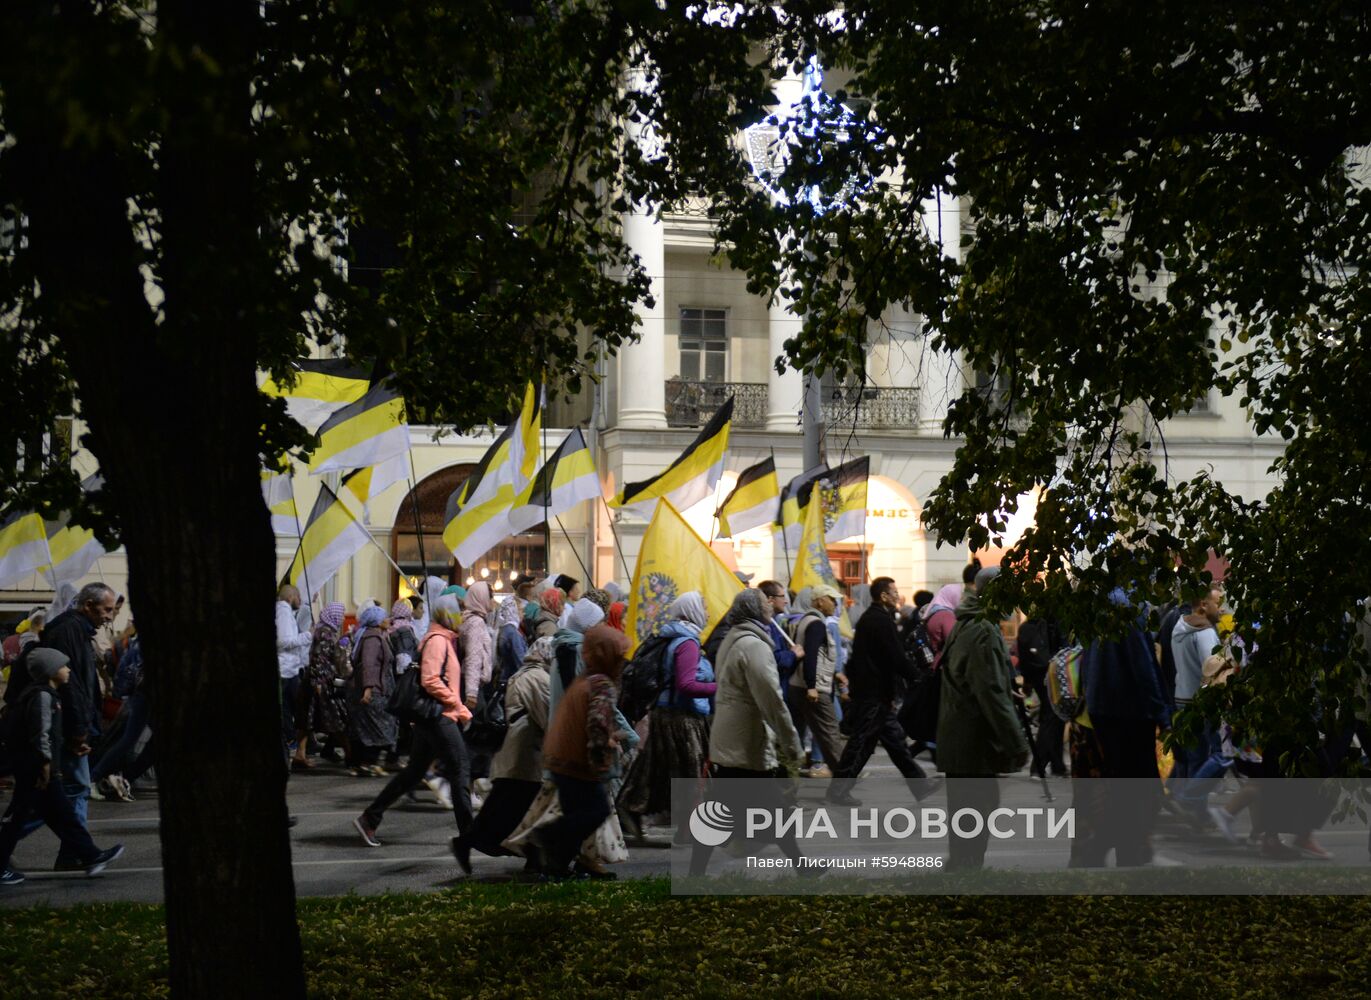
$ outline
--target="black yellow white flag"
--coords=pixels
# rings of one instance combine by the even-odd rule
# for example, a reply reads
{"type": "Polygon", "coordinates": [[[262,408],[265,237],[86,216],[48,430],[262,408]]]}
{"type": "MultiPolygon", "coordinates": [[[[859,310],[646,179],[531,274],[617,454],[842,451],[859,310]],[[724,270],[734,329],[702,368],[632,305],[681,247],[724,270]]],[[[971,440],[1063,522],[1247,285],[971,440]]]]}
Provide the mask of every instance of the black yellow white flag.
{"type": "Polygon", "coordinates": [[[682,454],[663,472],[647,480],[626,485],[608,506],[632,510],[644,517],[648,515],[654,502],[659,499],[666,499],[678,510],[685,510],[711,495],[722,473],[724,457],[727,449],[735,398],[730,397],[682,454]]]}
{"type": "Polygon", "coordinates": [[[344,359],[301,359],[293,364],[294,384],[288,385],[284,378],[279,382],[268,375],[262,375],[259,387],[264,394],[284,398],[288,414],[308,430],[314,432],[331,416],[344,407],[361,399],[370,388],[368,375],[344,359]]]}
{"type": "Polygon", "coordinates": [[[310,599],[359,551],[373,539],[336,494],[323,484],[304,531],[294,559],[284,579],[299,588],[310,599]]]}
{"type": "Polygon", "coordinates": [[[776,527],[784,532],[786,547],[793,550],[799,545],[805,519],[809,505],[815,496],[820,497],[826,541],[831,543],[865,533],[870,457],[862,457],[833,468],[821,467],[807,471],[792,481],[782,493],[779,518],[776,527]]]}
{"type": "Polygon", "coordinates": [[[508,519],[511,532],[520,532],[569,510],[579,503],[601,497],[602,491],[591,452],[581,431],[574,428],[516,500],[508,519]]]}
{"type": "Polygon", "coordinates": [[[532,478],[537,459],[537,441],[541,430],[543,395],[541,388],[528,384],[518,419],[505,427],[466,481],[450,496],[445,514],[444,542],[462,566],[470,566],[511,532],[510,515],[516,499],[532,478]]]}
{"type": "Polygon", "coordinates": [[[735,487],[720,507],[717,515],[719,522],[719,537],[728,538],[757,526],[774,523],[778,514],[780,489],[773,456],[741,472],[735,487]]]}
{"type": "Polygon", "coordinates": [[[374,385],[363,397],[333,414],[317,431],[318,442],[309,462],[310,472],[316,475],[331,471],[345,472],[382,463],[408,452],[409,447],[409,429],[405,421],[404,401],[393,387],[392,379],[388,378],[374,385]]]}

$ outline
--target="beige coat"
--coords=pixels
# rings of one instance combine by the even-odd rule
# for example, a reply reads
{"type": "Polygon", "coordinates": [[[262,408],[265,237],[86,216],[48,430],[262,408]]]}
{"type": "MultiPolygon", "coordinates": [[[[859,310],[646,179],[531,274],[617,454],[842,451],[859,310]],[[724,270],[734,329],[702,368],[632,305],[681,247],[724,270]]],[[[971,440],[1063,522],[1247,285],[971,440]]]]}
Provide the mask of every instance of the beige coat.
{"type": "Polygon", "coordinates": [[[731,629],[720,647],[716,678],[715,715],[710,732],[710,760],[717,765],[759,771],[775,770],[779,761],[793,768],[803,755],[799,738],[780,692],[780,684],[770,633],[761,622],[743,621],[731,629]]]}
{"type": "Polygon", "coordinates": [[[543,781],[542,747],[549,716],[550,678],[547,665],[532,663],[514,674],[507,685],[505,697],[506,718],[511,720],[503,743],[492,760],[491,779],[510,779],[534,782],[543,781]]]}

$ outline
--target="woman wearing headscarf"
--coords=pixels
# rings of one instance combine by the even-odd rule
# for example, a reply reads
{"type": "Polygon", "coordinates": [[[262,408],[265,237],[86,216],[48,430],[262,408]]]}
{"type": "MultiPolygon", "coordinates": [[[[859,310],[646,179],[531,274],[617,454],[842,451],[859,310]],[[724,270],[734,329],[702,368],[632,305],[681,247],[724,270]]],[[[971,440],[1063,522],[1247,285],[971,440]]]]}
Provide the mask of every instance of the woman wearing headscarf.
{"type": "Polygon", "coordinates": [[[530,646],[521,667],[509,680],[505,695],[505,712],[509,725],[502,745],[493,758],[491,768],[492,787],[468,834],[453,839],[451,845],[455,858],[468,864],[472,849],[493,857],[504,856],[514,853],[501,845],[515,830],[537,797],[543,781],[543,742],[549,721],[550,699],[550,672],[552,664],[552,639],[540,638],[530,646]]]}
{"type": "Polygon", "coordinates": [[[623,589],[614,581],[612,580],[605,583],[602,589],[610,595],[611,603],[622,602],[626,601],[626,595],[623,589]]]}
{"type": "Polygon", "coordinates": [[[567,602],[574,602],[582,597],[582,587],[580,581],[565,574],[559,574],[554,581],[554,585],[564,593],[567,602]]]}
{"type": "MultiPolygon", "coordinates": [[[[771,603],[759,590],[745,589],[736,595],[729,613],[734,623],[720,646],[715,720],[709,736],[710,779],[773,778],[797,772],[802,752],[799,736],[779,692],[780,685],[769,624],[775,612],[771,603]]],[[[785,808],[775,782],[770,780],[740,785],[714,785],[710,796],[720,798],[740,815],[747,807],[785,808]],[[746,802],[737,800],[746,786],[746,802]]],[[[704,874],[711,850],[697,844],[692,855],[691,874],[704,874]]],[[[793,833],[779,842],[783,853],[798,866],[799,850],[793,833]]]]}
{"type": "MultiPolygon", "coordinates": [[[[397,719],[386,710],[394,683],[394,658],[383,609],[372,605],[361,612],[353,642],[352,710],[350,724],[352,743],[354,776],[383,776],[385,772],[378,762],[382,751],[396,743],[398,732],[397,719]]],[[[408,610],[408,602],[399,602],[408,610]]]]}
{"type": "Polygon", "coordinates": [[[526,602],[517,592],[506,597],[494,614],[494,628],[495,660],[498,676],[507,682],[520,669],[528,651],[528,643],[521,629],[522,616],[526,602]]]}
{"type": "Polygon", "coordinates": [[[299,741],[291,762],[293,769],[309,769],[313,767],[307,756],[308,738],[315,733],[324,733],[340,742],[347,754],[348,714],[346,692],[341,683],[351,676],[352,669],[346,650],[339,640],[346,607],[340,602],[331,602],[321,612],[313,636],[305,672],[299,728],[299,741]]]}
{"type": "Polygon", "coordinates": [[[394,673],[399,674],[405,672],[411,665],[418,647],[413,618],[412,606],[409,600],[403,598],[394,602],[390,612],[388,637],[394,664],[394,673]]]}
{"type": "Polygon", "coordinates": [[[447,586],[447,581],[439,577],[430,575],[426,578],[422,587],[423,609],[419,616],[414,622],[414,630],[417,641],[422,642],[430,625],[434,604],[447,586]]]}
{"type": "Polygon", "coordinates": [[[549,587],[540,592],[538,603],[539,607],[534,623],[533,637],[552,637],[560,627],[559,620],[564,608],[564,593],[556,587],[549,587]]]}
{"type": "Polygon", "coordinates": [[[631,764],[618,800],[623,811],[633,819],[671,810],[670,782],[672,778],[701,778],[708,750],[712,701],[716,690],[713,668],[701,650],[701,633],[708,620],[701,594],[691,591],[682,595],[666,609],[668,620],[658,632],[670,640],[664,655],[671,666],[671,683],[665,687],[648,716],[648,732],[644,747],[631,764]]]}
{"type": "Polygon", "coordinates": [[[368,847],[382,846],[376,833],[387,809],[405,793],[418,785],[429,763],[437,757],[446,768],[452,787],[452,807],[459,836],[469,829],[474,818],[468,787],[470,783],[469,762],[461,726],[472,718],[460,693],[462,689],[461,666],[456,650],[457,636],[455,629],[460,625],[461,609],[455,597],[439,597],[431,608],[432,621],[419,651],[420,681],[424,690],[442,707],[439,716],[415,724],[413,742],[407,766],[392,778],[364,812],[352,822],[368,847]]]}
{"type": "Polygon", "coordinates": [[[601,624],[588,629],[583,646],[584,674],[574,680],[551,722],[544,743],[544,760],[556,789],[561,815],[531,833],[525,842],[525,855],[550,878],[568,877],[570,861],[583,849],[584,842],[614,814],[607,783],[621,741],[628,738],[616,709],[618,685],[628,644],[627,636],[601,624]]]}
{"type": "Polygon", "coordinates": [[[622,600],[612,602],[606,616],[606,623],[611,627],[616,629],[621,632],[625,632],[625,623],[626,605],[622,600]]]}
{"type": "Polygon", "coordinates": [[[463,615],[460,629],[459,651],[463,666],[465,703],[468,709],[475,709],[481,687],[491,682],[494,662],[490,628],[488,620],[493,610],[493,591],[488,583],[481,581],[471,587],[462,601],[463,615]]]}
{"type": "Polygon", "coordinates": [[[604,613],[596,604],[585,597],[568,605],[565,609],[566,625],[555,633],[552,639],[552,652],[553,666],[550,687],[550,715],[555,715],[561,696],[584,669],[580,651],[586,631],[603,621],[604,613]]]}

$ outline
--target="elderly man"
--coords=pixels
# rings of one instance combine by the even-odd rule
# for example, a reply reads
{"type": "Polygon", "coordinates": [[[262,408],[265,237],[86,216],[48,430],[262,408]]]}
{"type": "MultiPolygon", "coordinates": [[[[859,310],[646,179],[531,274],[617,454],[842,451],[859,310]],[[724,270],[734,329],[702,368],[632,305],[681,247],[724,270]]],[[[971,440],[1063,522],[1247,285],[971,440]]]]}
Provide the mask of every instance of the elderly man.
{"type": "MultiPolygon", "coordinates": [[[[943,675],[937,735],[939,768],[947,773],[949,816],[965,808],[976,810],[984,821],[1000,802],[996,774],[1019,771],[1029,761],[1029,749],[1013,705],[1013,667],[998,623],[984,616],[980,599],[990,581],[999,574],[999,566],[981,568],[956,610],[956,624],[943,651],[943,675]]],[[[982,868],[989,835],[984,823],[977,837],[950,836],[948,868],[982,868]]]]}
{"type": "Polygon", "coordinates": [[[297,736],[296,716],[299,699],[300,674],[307,662],[312,639],[311,632],[300,630],[296,615],[302,604],[301,594],[295,586],[287,584],[280,588],[275,608],[276,647],[280,681],[283,743],[289,752],[289,746],[297,736]]]}
{"type": "MultiPolygon", "coordinates": [[[[59,689],[65,739],[61,757],[63,790],[72,803],[75,814],[84,827],[87,820],[90,785],[89,753],[100,732],[101,690],[92,641],[97,630],[114,619],[117,595],[105,583],[86,584],[77,595],[74,607],[58,615],[45,627],[40,647],[57,650],[67,656],[71,670],[71,681],[59,689]]],[[[58,856],[57,870],[77,870],[86,867],[76,859],[58,856]]]]}
{"type": "MultiPolygon", "coordinates": [[[[835,614],[841,597],[836,588],[826,585],[812,587],[811,606],[791,625],[801,651],[799,665],[789,679],[789,695],[797,713],[814,733],[825,761],[836,764],[841,760],[845,744],[840,732],[833,700],[835,677],[840,683],[844,677],[836,672],[837,650],[825,619],[835,614]]],[[[809,771],[811,777],[832,777],[822,765],[817,765],[809,771]]]]}

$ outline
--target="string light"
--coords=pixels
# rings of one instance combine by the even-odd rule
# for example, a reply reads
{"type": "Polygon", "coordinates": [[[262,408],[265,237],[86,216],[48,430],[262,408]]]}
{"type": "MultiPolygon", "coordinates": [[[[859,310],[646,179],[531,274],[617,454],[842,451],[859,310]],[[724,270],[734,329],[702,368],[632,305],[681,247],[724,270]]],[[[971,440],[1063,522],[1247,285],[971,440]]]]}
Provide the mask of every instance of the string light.
{"type": "Polygon", "coordinates": [[[488,578],[490,574],[489,567],[482,567],[480,574],[482,579],[488,578]]]}

